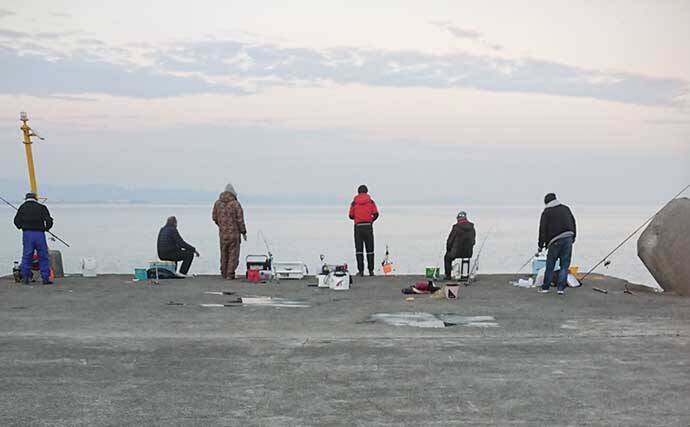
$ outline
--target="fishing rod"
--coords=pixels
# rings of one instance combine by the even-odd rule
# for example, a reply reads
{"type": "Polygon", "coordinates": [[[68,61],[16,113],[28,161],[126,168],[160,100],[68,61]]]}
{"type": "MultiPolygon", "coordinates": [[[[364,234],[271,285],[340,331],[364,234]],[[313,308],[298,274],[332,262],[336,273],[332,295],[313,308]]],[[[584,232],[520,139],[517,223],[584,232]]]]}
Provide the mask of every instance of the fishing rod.
{"type": "Polygon", "coordinates": [[[478,271],[479,261],[481,255],[484,247],[489,237],[493,232],[495,228],[494,224],[483,240],[476,257],[473,265],[472,268],[469,273],[470,277],[478,271]]]}
{"type": "Polygon", "coordinates": [[[257,234],[257,237],[261,238],[266,248],[268,254],[271,259],[273,256],[266,238],[262,230],[259,230],[257,234]]]}
{"type": "Polygon", "coordinates": [[[519,268],[518,273],[518,274],[534,259],[534,255],[531,255],[523,265],[519,268]]]}
{"type": "Polygon", "coordinates": [[[271,251],[267,240],[262,230],[257,231],[257,237],[261,239],[265,245],[269,260],[270,264],[270,269],[272,277],[269,281],[273,281],[280,282],[275,269],[273,255],[271,251]]]}
{"type": "MultiPolygon", "coordinates": [[[[51,237],[52,235],[53,240],[56,240],[62,243],[67,247],[71,246],[59,237],[50,231],[46,231],[51,237]]],[[[18,208],[8,201],[7,200],[0,196],[0,200],[1,200],[8,205],[17,211],[18,211],[18,208]]]]}
{"type": "Polygon", "coordinates": [[[585,278],[589,276],[594,270],[602,264],[611,261],[607,261],[610,256],[612,255],[628,241],[634,236],[644,227],[656,217],[656,216],[670,201],[675,199],[686,191],[690,188],[690,184],[689,184],[673,197],[667,203],[644,222],[628,236],[617,246],[610,252],[600,261],[585,274],[580,280],[580,282],[583,282],[585,278]]]}

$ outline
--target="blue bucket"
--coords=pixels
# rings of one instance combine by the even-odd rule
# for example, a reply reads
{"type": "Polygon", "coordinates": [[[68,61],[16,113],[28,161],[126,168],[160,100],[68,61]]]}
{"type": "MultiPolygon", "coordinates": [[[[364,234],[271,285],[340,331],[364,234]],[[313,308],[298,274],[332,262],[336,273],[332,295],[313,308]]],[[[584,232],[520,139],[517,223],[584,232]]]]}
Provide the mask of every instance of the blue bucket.
{"type": "Polygon", "coordinates": [[[147,269],[143,268],[135,268],[135,278],[138,280],[147,280],[148,278],[147,273],[147,269]]]}

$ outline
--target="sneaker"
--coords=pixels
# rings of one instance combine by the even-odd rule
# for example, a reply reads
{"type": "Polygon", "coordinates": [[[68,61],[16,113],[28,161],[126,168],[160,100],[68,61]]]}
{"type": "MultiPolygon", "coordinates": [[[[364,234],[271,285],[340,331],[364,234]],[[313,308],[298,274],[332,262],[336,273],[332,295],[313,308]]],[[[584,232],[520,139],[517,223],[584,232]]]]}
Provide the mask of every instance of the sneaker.
{"type": "Polygon", "coordinates": [[[181,273],[177,272],[179,273],[175,273],[175,276],[179,278],[185,278],[188,276],[185,274],[181,273]]]}
{"type": "Polygon", "coordinates": [[[563,296],[564,294],[564,290],[559,290],[558,289],[557,294],[563,296]]]}
{"type": "Polygon", "coordinates": [[[369,276],[371,277],[375,276],[375,274],[373,270],[370,270],[369,272],[369,276]]]}
{"type": "Polygon", "coordinates": [[[44,279],[42,282],[43,285],[51,285],[55,283],[49,279],[44,279]]]}
{"type": "Polygon", "coordinates": [[[541,294],[545,294],[551,292],[547,289],[539,288],[537,292],[541,294]]]}

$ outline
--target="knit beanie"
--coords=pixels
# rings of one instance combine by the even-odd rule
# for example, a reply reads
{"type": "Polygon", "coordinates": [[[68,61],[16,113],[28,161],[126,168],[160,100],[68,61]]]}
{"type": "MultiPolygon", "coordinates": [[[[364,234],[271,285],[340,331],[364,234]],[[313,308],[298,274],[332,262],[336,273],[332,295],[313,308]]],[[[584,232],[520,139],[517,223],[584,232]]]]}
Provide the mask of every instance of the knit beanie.
{"type": "Polygon", "coordinates": [[[366,185],[360,185],[358,188],[358,193],[368,193],[368,189],[366,185]]]}
{"type": "Polygon", "coordinates": [[[555,194],[553,193],[549,193],[545,195],[544,200],[544,204],[547,204],[553,201],[557,198],[555,194]]]}
{"type": "Polygon", "coordinates": [[[25,195],[25,200],[37,200],[37,195],[35,193],[31,192],[25,195]]]}

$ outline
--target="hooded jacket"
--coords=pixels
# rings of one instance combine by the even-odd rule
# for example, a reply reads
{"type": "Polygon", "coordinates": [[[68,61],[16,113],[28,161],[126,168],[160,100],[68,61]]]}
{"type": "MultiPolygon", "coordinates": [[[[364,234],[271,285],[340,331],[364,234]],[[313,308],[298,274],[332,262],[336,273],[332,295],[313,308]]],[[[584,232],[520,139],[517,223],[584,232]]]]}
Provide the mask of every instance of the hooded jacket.
{"type": "Polygon", "coordinates": [[[567,237],[576,238],[576,224],[575,219],[570,209],[556,200],[547,203],[541,216],[540,223],[538,248],[542,248],[550,246],[556,240],[567,237]]]}
{"type": "Polygon", "coordinates": [[[215,203],[213,208],[212,219],[218,225],[220,239],[226,241],[239,239],[240,235],[247,233],[244,218],[243,209],[240,203],[237,199],[235,195],[228,191],[226,191],[220,194],[219,198],[215,203]]]}
{"type": "Polygon", "coordinates": [[[166,225],[160,229],[157,241],[157,251],[160,259],[172,259],[177,257],[182,249],[193,252],[196,251],[196,248],[184,241],[175,225],[166,225]]]}
{"type": "Polygon", "coordinates": [[[14,219],[14,223],[17,228],[26,231],[49,231],[53,225],[53,219],[50,215],[48,208],[44,205],[34,200],[27,200],[18,209],[14,219]]]}
{"type": "Polygon", "coordinates": [[[354,220],[355,225],[360,224],[373,223],[379,217],[379,213],[376,204],[367,193],[359,193],[352,201],[349,212],[349,218],[354,220]]]}
{"type": "Polygon", "coordinates": [[[446,243],[446,251],[455,258],[471,258],[473,253],[473,249],[476,239],[476,232],[473,223],[465,219],[466,220],[459,220],[452,228],[446,243]]]}

